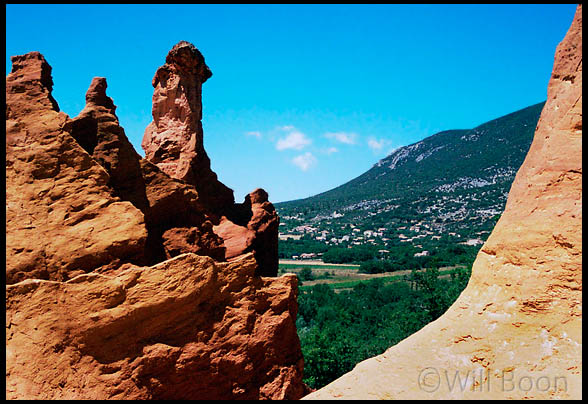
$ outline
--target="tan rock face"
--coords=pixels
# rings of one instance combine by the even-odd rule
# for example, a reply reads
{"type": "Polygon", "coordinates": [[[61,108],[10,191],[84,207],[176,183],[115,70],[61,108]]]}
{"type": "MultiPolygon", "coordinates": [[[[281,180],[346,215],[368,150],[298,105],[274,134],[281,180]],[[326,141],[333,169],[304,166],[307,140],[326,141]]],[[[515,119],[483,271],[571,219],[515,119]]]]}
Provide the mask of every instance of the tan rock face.
{"type": "Polygon", "coordinates": [[[250,253],[231,263],[218,263],[208,257],[185,254],[153,267],[124,266],[113,277],[94,273],[81,275],[67,282],[29,280],[7,287],[6,349],[7,399],[26,398],[49,399],[296,399],[304,394],[301,378],[303,363],[300,349],[292,349],[291,336],[296,334],[294,319],[296,315],[296,277],[292,275],[275,278],[261,278],[253,275],[257,264],[250,253]]]}
{"type": "Polygon", "coordinates": [[[6,128],[6,279],[9,284],[29,278],[64,280],[117,260],[132,261],[142,256],[147,235],[143,214],[131,204],[113,197],[108,186],[109,174],[95,162],[63,127],[68,119],[67,115],[59,111],[57,104],[51,95],[52,86],[51,69],[41,54],[33,52],[26,55],[13,57],[14,69],[6,78],[7,113],[6,128]]]}
{"type": "MultiPolygon", "coordinates": [[[[73,120],[60,111],[52,95],[51,68],[40,53],[34,52],[13,58],[14,68],[7,78],[6,165],[7,248],[6,295],[7,399],[177,398],[182,399],[297,399],[306,393],[302,379],[303,361],[295,326],[297,285],[295,277],[263,278],[258,275],[277,275],[277,224],[279,220],[264,190],[255,190],[243,204],[233,204],[221,218],[209,208],[210,201],[195,186],[173,178],[134,151],[116,117],[114,102],[106,94],[106,79],[94,78],[87,93],[85,109],[73,120]],[[222,221],[249,234],[250,243],[222,238],[214,229],[222,221]]],[[[171,58],[186,59],[184,50],[171,58]]],[[[203,66],[194,64],[192,74],[203,66]]]]}
{"type": "Polygon", "coordinates": [[[582,339],[581,324],[582,284],[581,203],[582,185],[582,14],[580,5],[567,35],[557,48],[553,72],[548,89],[548,99],[539,121],[531,148],[513,184],[504,213],[478,255],[473,267],[471,280],[462,294],[443,316],[382,354],[359,364],[351,372],[305,398],[473,399],[570,398],[579,399],[582,395],[582,339]]]}

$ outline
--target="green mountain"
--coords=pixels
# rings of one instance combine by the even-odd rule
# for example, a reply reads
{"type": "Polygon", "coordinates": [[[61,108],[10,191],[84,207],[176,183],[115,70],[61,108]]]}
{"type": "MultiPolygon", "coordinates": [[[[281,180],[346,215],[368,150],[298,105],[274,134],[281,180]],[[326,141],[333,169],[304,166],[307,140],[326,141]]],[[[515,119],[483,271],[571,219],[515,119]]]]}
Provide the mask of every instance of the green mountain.
{"type": "Polygon", "coordinates": [[[285,258],[304,253],[324,253],[327,259],[329,249],[353,248],[368,251],[363,257],[397,259],[399,255],[431,257],[441,254],[452,254],[448,249],[458,246],[460,251],[478,245],[473,251],[485,240],[504,208],[511,184],[529,149],[544,101],[468,130],[448,130],[433,135],[413,144],[399,148],[358,177],[336,188],[309,198],[275,204],[281,218],[280,233],[280,256],[285,258]]]}

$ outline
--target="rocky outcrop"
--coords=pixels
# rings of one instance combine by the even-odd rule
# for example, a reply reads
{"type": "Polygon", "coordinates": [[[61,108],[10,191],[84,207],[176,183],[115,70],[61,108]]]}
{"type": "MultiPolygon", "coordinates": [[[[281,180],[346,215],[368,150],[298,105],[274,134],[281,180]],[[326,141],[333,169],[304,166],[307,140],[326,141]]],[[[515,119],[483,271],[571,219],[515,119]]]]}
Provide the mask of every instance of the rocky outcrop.
{"type": "Polygon", "coordinates": [[[158,168],[138,155],[129,141],[115,114],[116,108],[111,98],[106,95],[107,84],[105,78],[94,78],[86,95],[86,106],[77,117],[67,122],[63,127],[109,174],[108,184],[116,196],[123,200],[130,202],[143,213],[148,234],[145,247],[143,259],[138,262],[145,264],[153,264],[180,254],[189,252],[210,256],[218,260],[225,260],[223,240],[213,233],[210,218],[200,200],[200,196],[193,187],[169,177],[158,168]],[[169,234],[180,233],[187,228],[197,229],[198,237],[192,237],[180,244],[173,242],[178,237],[172,237],[169,241],[169,234]]]}
{"type": "Polygon", "coordinates": [[[147,235],[143,214],[130,203],[122,201],[112,195],[108,185],[109,175],[63,128],[69,117],[60,111],[51,94],[52,89],[51,68],[40,53],[32,52],[25,55],[12,57],[13,68],[6,80],[6,279],[9,284],[32,278],[62,281],[109,263],[139,260],[143,253],[147,235]]]}
{"type": "Polygon", "coordinates": [[[221,216],[209,208],[210,198],[184,180],[173,178],[134,151],[117,119],[113,100],[106,95],[106,79],[94,78],[87,93],[85,109],[73,120],[60,111],[52,95],[51,68],[39,52],[13,57],[13,71],[7,76],[6,167],[7,236],[6,295],[7,399],[175,398],[182,399],[299,399],[305,392],[302,377],[302,356],[295,326],[297,285],[295,276],[261,278],[274,263],[277,275],[277,216],[264,191],[253,192],[243,204],[234,204],[221,216]],[[215,229],[222,221],[249,232],[250,241],[236,250],[215,229]],[[272,258],[265,257],[265,242],[272,258]]]}
{"type": "Polygon", "coordinates": [[[503,215],[476,258],[468,286],[457,300],[443,316],[382,354],[358,364],[351,372],[305,398],[312,399],[339,398],[438,399],[463,399],[582,398],[582,331],[581,327],[582,279],[582,9],[580,4],[567,35],[557,48],[553,72],[548,89],[548,100],[542,112],[531,148],[513,183],[503,215]]]}
{"type": "Polygon", "coordinates": [[[146,158],[171,177],[185,181],[194,186],[202,195],[202,199],[212,210],[220,212],[234,204],[233,191],[218,181],[216,174],[210,169],[210,160],[204,149],[202,122],[202,85],[212,74],[200,52],[191,44],[185,41],[181,41],[171,49],[166,58],[166,63],[157,70],[152,82],[154,88],[152,113],[154,121],[146,128],[142,144],[146,158]]]}
{"type": "MultiPolygon", "coordinates": [[[[258,274],[266,276],[276,276],[278,268],[278,246],[277,242],[279,219],[264,190],[258,189],[247,196],[242,204],[235,204],[233,191],[217,180],[216,174],[210,169],[210,161],[203,146],[202,113],[202,84],[213,75],[200,52],[191,43],[181,41],[171,49],[166,58],[166,63],[157,70],[152,82],[154,88],[152,113],[153,120],[146,129],[142,143],[146,158],[171,177],[194,186],[199,195],[199,199],[213,218],[214,232],[223,239],[226,250],[226,259],[231,259],[248,252],[253,251],[259,264],[258,274]]],[[[174,231],[175,246],[179,248],[193,231],[185,230],[177,239],[178,233],[174,231]]]]}
{"type": "Polygon", "coordinates": [[[226,252],[226,258],[231,259],[238,256],[244,252],[254,251],[257,260],[260,264],[260,274],[266,276],[273,276],[278,270],[277,258],[278,244],[278,233],[279,219],[272,204],[268,200],[268,194],[262,189],[258,188],[245,197],[244,203],[236,205],[232,208],[231,216],[232,222],[223,216],[219,224],[213,230],[222,237],[225,242],[226,252]]]}
{"type": "Polygon", "coordinates": [[[231,263],[218,263],[208,257],[184,254],[152,267],[137,267],[129,264],[112,276],[93,273],[84,274],[65,282],[28,280],[6,287],[6,350],[6,398],[65,399],[277,399],[298,398],[304,394],[301,378],[303,363],[300,351],[292,348],[292,336],[296,334],[296,276],[289,275],[278,278],[262,278],[254,276],[256,263],[250,253],[231,263]]]}

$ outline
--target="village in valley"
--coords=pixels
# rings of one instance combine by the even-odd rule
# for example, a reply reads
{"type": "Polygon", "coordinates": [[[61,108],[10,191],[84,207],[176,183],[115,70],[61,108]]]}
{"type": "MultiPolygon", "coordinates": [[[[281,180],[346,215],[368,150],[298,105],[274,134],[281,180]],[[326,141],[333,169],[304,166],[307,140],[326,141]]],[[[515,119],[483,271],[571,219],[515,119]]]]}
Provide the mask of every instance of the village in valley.
{"type": "MultiPolygon", "coordinates": [[[[443,196],[426,208],[417,210],[417,217],[412,218],[400,217],[389,219],[389,214],[401,206],[390,201],[363,201],[338,211],[307,217],[301,213],[281,216],[279,239],[282,245],[304,240],[309,241],[313,245],[321,244],[326,247],[348,248],[368,247],[377,253],[376,259],[394,259],[390,256],[392,247],[405,247],[412,251],[413,258],[429,256],[443,241],[469,247],[481,246],[489,234],[489,230],[482,228],[474,229],[469,225],[473,220],[487,224],[490,229],[500,214],[501,205],[468,210],[468,202],[477,202],[479,195],[467,194],[453,197],[443,196]],[[382,223],[377,217],[383,214],[390,222],[382,223]],[[459,209],[449,212],[450,206],[460,205],[459,209]]],[[[321,259],[324,253],[313,247],[308,250],[281,257],[296,260],[314,260],[321,259]]]]}
{"type": "Polygon", "coordinates": [[[511,184],[530,144],[536,124],[544,103],[539,103],[467,130],[463,129],[443,131],[410,145],[401,147],[376,163],[365,173],[334,189],[308,198],[275,204],[276,209],[280,217],[279,234],[279,258],[293,260],[318,260],[328,263],[377,265],[395,271],[459,265],[470,267],[478,251],[489,235],[504,209],[511,184]]]}

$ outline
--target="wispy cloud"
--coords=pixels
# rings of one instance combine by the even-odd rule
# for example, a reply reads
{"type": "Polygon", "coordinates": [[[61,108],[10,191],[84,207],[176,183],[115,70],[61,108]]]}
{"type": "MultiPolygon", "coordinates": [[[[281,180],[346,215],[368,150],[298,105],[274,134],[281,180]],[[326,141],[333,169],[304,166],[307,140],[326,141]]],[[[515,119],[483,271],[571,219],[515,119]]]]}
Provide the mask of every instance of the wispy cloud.
{"type": "Polygon", "coordinates": [[[370,138],[369,138],[367,143],[370,148],[375,152],[379,152],[384,148],[390,145],[390,141],[386,139],[380,139],[378,140],[372,137],[370,138]]]}
{"type": "Polygon", "coordinates": [[[389,155],[393,153],[401,147],[401,146],[397,147],[393,147],[389,149],[386,155],[389,155]]]}
{"type": "Polygon", "coordinates": [[[262,136],[261,132],[257,131],[248,131],[250,132],[246,132],[247,137],[248,136],[252,136],[257,138],[260,139],[262,138],[262,136]]]}
{"type": "Polygon", "coordinates": [[[303,171],[306,171],[311,167],[317,163],[317,159],[309,152],[304,153],[304,154],[297,156],[292,159],[292,162],[297,166],[303,171]]]}
{"type": "Polygon", "coordinates": [[[313,141],[303,133],[297,130],[295,127],[289,125],[279,128],[284,131],[289,132],[285,137],[278,139],[276,145],[276,149],[281,151],[282,150],[290,149],[301,150],[313,141]]]}
{"type": "Polygon", "coordinates": [[[348,144],[352,145],[356,143],[356,140],[358,136],[356,133],[350,132],[329,132],[324,135],[327,138],[335,140],[341,143],[348,144]]]}
{"type": "Polygon", "coordinates": [[[336,147],[330,147],[324,150],[324,152],[328,155],[335,153],[339,151],[336,147]]]}

